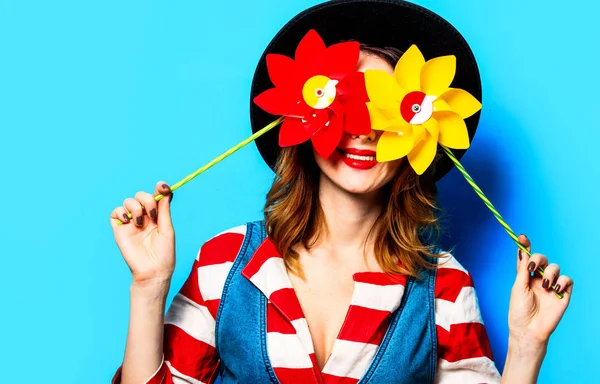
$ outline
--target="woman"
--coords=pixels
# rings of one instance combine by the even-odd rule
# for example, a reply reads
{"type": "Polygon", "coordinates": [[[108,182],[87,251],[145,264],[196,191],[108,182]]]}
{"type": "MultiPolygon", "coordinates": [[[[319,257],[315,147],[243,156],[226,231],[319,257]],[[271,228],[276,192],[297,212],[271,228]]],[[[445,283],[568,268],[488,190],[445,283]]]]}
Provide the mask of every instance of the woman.
{"type": "MultiPolygon", "coordinates": [[[[317,383],[504,382],[535,383],[549,338],[568,306],[573,280],[560,275],[560,268],[538,253],[528,258],[517,252],[517,277],[512,291],[509,315],[510,338],[505,368],[501,378],[495,367],[470,276],[453,256],[434,247],[434,236],[437,229],[436,181],[447,171],[443,158],[437,158],[431,172],[418,177],[404,159],[380,163],[373,159],[381,131],[371,131],[361,135],[344,134],[331,156],[324,157],[308,143],[276,150],[271,136],[258,144],[264,159],[275,167],[276,175],[265,205],[265,221],[249,223],[217,235],[203,245],[187,280],[164,317],[165,304],[175,263],[174,233],[169,212],[172,195],[167,184],[159,181],[153,194],[140,192],[112,212],[111,221],[118,246],[132,273],[130,323],[123,365],[113,381],[124,383],[212,382],[219,374],[224,383],[317,383]],[[544,279],[530,274],[539,267],[545,268],[544,279]],[[155,203],[153,196],[160,193],[170,196],[155,203]],[[551,286],[566,296],[561,300],[554,296],[551,286]]],[[[439,26],[440,19],[422,8],[399,2],[363,0],[327,3],[307,10],[283,28],[266,51],[271,51],[299,30],[335,15],[343,26],[358,15],[370,26],[369,11],[380,21],[385,17],[401,16],[414,20],[427,16],[439,26]]],[[[377,69],[392,73],[399,56],[399,50],[362,44],[357,71],[377,69]]],[[[253,85],[253,95],[264,90],[260,64],[253,85]]],[[[261,112],[253,110],[253,130],[261,128],[261,112]]],[[[344,40],[354,35],[343,31],[330,39],[344,40]]],[[[522,235],[519,239],[528,248],[531,243],[522,235]]]]}

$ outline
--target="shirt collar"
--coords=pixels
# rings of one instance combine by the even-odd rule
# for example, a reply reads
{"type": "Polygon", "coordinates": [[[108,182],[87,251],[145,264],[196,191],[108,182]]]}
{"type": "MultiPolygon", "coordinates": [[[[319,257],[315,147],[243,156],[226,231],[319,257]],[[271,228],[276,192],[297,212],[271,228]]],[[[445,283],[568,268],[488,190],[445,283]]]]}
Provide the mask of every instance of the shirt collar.
{"type": "MultiPolygon", "coordinates": [[[[242,275],[246,278],[267,297],[276,308],[290,321],[303,317],[300,305],[286,270],[285,264],[271,239],[267,237],[258,247],[242,271],[242,275]]],[[[374,302],[381,302],[381,289],[361,289],[359,293],[356,287],[361,286],[374,286],[378,287],[385,286],[406,286],[407,276],[398,274],[389,274],[382,272],[365,271],[352,274],[355,285],[352,302],[356,304],[374,302]],[[360,293],[361,297],[356,297],[360,293]]],[[[385,309],[389,308],[390,312],[398,308],[405,290],[387,290],[389,296],[385,298],[385,309]]]]}

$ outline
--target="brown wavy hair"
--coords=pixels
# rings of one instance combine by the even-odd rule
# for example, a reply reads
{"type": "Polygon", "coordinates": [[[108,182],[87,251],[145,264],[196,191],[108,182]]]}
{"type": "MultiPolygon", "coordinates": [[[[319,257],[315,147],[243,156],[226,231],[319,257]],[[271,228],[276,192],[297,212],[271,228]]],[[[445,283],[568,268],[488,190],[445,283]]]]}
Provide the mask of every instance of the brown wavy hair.
{"type": "MultiPolygon", "coordinates": [[[[418,277],[421,268],[435,268],[438,255],[434,250],[441,231],[439,219],[440,210],[437,198],[437,188],[428,171],[419,177],[405,160],[394,178],[383,187],[384,203],[380,214],[365,239],[365,250],[369,236],[375,236],[374,251],[377,262],[386,273],[397,273],[418,277]],[[431,258],[429,262],[424,256],[431,258]]],[[[298,146],[282,148],[278,156],[273,183],[268,193],[264,209],[265,222],[268,236],[280,252],[287,268],[300,277],[304,276],[295,247],[302,244],[308,251],[316,243],[322,233],[327,231],[324,214],[318,198],[320,170],[314,158],[311,144],[308,142],[298,146]]],[[[384,59],[393,67],[403,53],[395,48],[381,48],[361,44],[361,51],[366,54],[374,55],[384,59]]]]}

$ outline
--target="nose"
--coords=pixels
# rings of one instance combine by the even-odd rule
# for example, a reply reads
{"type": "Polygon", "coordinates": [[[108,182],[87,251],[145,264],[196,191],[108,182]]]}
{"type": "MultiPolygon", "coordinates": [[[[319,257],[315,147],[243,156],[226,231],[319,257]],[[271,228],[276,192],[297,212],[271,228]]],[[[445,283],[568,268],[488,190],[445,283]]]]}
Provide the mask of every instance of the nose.
{"type": "Polygon", "coordinates": [[[376,140],[377,135],[376,131],[373,130],[372,129],[368,135],[352,135],[352,139],[359,139],[362,141],[368,141],[372,142],[376,140]]]}

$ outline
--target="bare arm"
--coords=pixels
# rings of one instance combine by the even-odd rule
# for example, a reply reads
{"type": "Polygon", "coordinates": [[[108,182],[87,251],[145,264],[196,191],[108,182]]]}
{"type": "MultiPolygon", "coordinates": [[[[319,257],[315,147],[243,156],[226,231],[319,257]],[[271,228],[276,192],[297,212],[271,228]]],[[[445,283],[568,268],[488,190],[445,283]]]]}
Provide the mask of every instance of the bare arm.
{"type": "Polygon", "coordinates": [[[547,347],[547,343],[541,343],[531,340],[511,339],[509,341],[508,351],[506,359],[505,366],[502,377],[502,383],[520,383],[525,384],[532,383],[536,383],[538,378],[542,362],[546,354],[547,347]]]}
{"type": "Polygon", "coordinates": [[[135,383],[143,383],[153,376],[163,363],[163,340],[165,304],[170,284],[169,280],[152,282],[148,285],[140,285],[133,283],[130,288],[130,315],[126,346],[122,369],[121,384],[135,383]]]}

